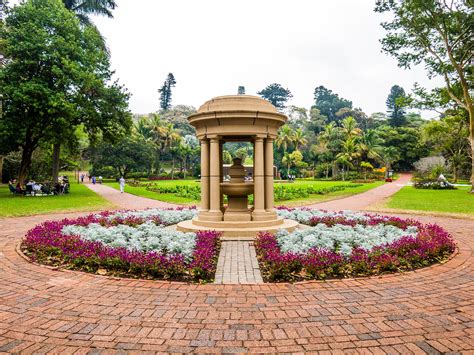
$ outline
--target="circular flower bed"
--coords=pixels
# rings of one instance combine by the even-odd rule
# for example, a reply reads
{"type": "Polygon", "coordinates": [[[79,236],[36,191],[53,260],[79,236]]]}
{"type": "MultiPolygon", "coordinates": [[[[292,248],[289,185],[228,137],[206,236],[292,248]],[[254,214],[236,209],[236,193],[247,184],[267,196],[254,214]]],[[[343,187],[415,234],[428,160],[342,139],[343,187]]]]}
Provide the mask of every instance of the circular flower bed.
{"type": "Polygon", "coordinates": [[[219,232],[207,231],[195,233],[182,233],[165,227],[194,217],[198,211],[194,208],[179,208],[165,210],[153,209],[137,211],[104,212],[74,219],[66,219],[59,221],[49,221],[37,226],[28,232],[21,246],[24,253],[33,260],[40,263],[101,274],[158,279],[210,281],[214,276],[219,248],[219,232]]]}
{"type": "Polygon", "coordinates": [[[348,212],[331,212],[301,208],[297,209],[279,207],[278,214],[282,217],[296,220],[309,227],[289,233],[283,230],[275,234],[261,233],[256,240],[255,245],[263,276],[269,281],[291,281],[309,279],[322,279],[374,275],[391,272],[412,270],[445,260],[455,251],[455,244],[451,236],[442,228],[434,224],[424,225],[414,220],[383,216],[348,212]]]}

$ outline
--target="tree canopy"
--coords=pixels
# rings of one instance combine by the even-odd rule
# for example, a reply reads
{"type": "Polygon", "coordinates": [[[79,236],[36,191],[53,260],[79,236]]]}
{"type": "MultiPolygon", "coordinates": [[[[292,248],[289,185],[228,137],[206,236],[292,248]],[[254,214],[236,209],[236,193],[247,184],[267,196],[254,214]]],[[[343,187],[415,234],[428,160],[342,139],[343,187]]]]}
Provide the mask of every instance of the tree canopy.
{"type": "Polygon", "coordinates": [[[271,102],[277,109],[282,110],[286,107],[286,103],[293,97],[289,89],[282,87],[279,83],[274,83],[269,85],[264,89],[256,93],[261,96],[265,99],[271,102]]]}
{"type": "Polygon", "coordinates": [[[171,108],[172,96],[172,88],[176,86],[176,81],[173,74],[169,73],[161,88],[157,91],[160,93],[160,106],[161,110],[166,111],[170,109],[171,108]]]}
{"type": "MultiPolygon", "coordinates": [[[[396,58],[400,67],[407,68],[423,63],[428,73],[428,77],[440,76],[444,79],[445,87],[432,92],[432,97],[437,97],[441,99],[445,96],[449,97],[453,104],[462,108],[468,112],[470,120],[470,133],[472,168],[471,181],[474,185],[474,108],[470,91],[472,87],[472,69],[473,51],[472,30],[474,23],[472,7],[472,1],[462,0],[443,1],[439,0],[377,0],[375,10],[380,13],[389,12],[393,15],[391,20],[380,23],[386,31],[386,35],[381,41],[383,51],[396,58]]],[[[436,106],[440,100],[426,100],[436,106]]]]}
{"type": "Polygon", "coordinates": [[[128,110],[128,93],[116,82],[111,82],[112,73],[110,69],[109,55],[102,45],[102,39],[96,29],[88,26],[82,27],[75,15],[66,9],[61,0],[29,0],[11,10],[1,31],[5,55],[9,60],[0,72],[0,87],[3,97],[3,114],[0,120],[2,128],[13,148],[22,148],[22,161],[19,176],[20,181],[24,180],[31,162],[32,153],[41,143],[60,141],[71,138],[74,127],[83,124],[90,134],[115,139],[126,131],[131,122],[128,110]]]}
{"type": "Polygon", "coordinates": [[[315,102],[314,107],[318,109],[322,115],[326,116],[329,122],[339,120],[336,114],[340,109],[345,108],[352,109],[352,102],[343,98],[339,97],[339,95],[324,87],[324,86],[320,86],[315,88],[314,93],[314,98],[315,102]]]}

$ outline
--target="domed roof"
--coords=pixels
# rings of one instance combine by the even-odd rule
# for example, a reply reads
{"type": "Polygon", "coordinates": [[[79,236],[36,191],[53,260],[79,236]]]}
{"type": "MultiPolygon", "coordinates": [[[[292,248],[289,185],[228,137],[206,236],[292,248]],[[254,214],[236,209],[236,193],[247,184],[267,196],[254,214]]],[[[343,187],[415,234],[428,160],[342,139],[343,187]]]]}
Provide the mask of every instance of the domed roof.
{"type": "Polygon", "coordinates": [[[262,97],[247,95],[229,95],[225,96],[219,96],[212,99],[206,102],[199,108],[198,113],[218,112],[227,111],[251,111],[258,112],[279,113],[275,107],[268,101],[261,98],[262,97]]]}

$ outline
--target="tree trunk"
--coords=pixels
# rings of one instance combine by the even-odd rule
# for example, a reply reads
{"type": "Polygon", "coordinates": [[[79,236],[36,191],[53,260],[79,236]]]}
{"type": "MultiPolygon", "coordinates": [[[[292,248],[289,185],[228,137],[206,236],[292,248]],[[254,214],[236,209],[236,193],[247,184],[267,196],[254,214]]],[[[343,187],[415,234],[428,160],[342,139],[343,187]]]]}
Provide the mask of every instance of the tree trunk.
{"type": "Polygon", "coordinates": [[[0,156],[0,184],[2,183],[3,177],[3,165],[5,156],[1,155],[0,156]]]}
{"type": "Polygon", "coordinates": [[[329,172],[329,166],[327,163],[326,168],[326,180],[328,180],[329,172]]]}
{"type": "Polygon", "coordinates": [[[174,172],[175,160],[173,156],[172,162],[171,177],[172,180],[174,180],[174,172]]]}
{"type": "Polygon", "coordinates": [[[27,144],[23,149],[19,172],[18,181],[20,185],[24,185],[31,163],[32,156],[34,149],[30,144],[27,144]]]}
{"type": "Polygon", "coordinates": [[[454,180],[453,178],[453,183],[457,183],[458,177],[458,170],[456,165],[454,163],[453,165],[453,174],[454,180]]]}
{"type": "MultiPolygon", "coordinates": [[[[471,126],[471,136],[470,140],[471,144],[471,160],[472,164],[471,169],[471,177],[470,181],[472,185],[471,189],[471,193],[474,193],[474,132],[472,131],[474,128],[472,123],[471,126]]],[[[474,117],[472,117],[471,120],[474,121],[474,117]]]]}
{"type": "MultiPolygon", "coordinates": [[[[470,192],[474,194],[474,107],[470,98],[469,94],[465,95],[467,103],[470,122],[470,133],[471,155],[471,180],[470,178],[471,186],[471,190],[470,192]]],[[[472,60],[471,63],[472,65],[472,60]]]]}
{"type": "Polygon", "coordinates": [[[60,143],[55,143],[53,146],[52,166],[52,183],[54,184],[58,182],[59,169],[60,163],[60,147],[61,147],[60,143]]]}

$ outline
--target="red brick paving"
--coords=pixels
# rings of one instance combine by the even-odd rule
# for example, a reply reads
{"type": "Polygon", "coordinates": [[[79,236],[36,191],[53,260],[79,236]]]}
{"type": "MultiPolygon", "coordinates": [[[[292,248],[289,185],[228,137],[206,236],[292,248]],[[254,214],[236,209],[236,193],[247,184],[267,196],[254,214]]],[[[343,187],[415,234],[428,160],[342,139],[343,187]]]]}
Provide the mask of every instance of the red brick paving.
{"type": "MultiPolygon", "coordinates": [[[[84,353],[105,350],[177,352],[292,352],[410,354],[457,352],[470,353],[474,351],[474,269],[473,265],[474,221],[422,216],[415,216],[426,223],[436,222],[448,229],[459,243],[459,253],[446,263],[414,272],[379,277],[293,284],[226,285],[204,285],[101,277],[79,272],[59,271],[29,263],[15,251],[19,241],[29,228],[46,219],[61,218],[66,215],[52,215],[17,218],[0,219],[0,352],[51,353],[84,353]]],[[[344,199],[340,209],[347,208],[344,199]]]]}
{"type": "Polygon", "coordinates": [[[412,175],[407,173],[405,174],[401,174],[399,178],[391,183],[387,183],[378,187],[372,189],[363,193],[344,198],[345,199],[334,200],[318,203],[305,207],[332,210],[363,210],[370,206],[387,198],[397,192],[410,181],[412,175]]]}

